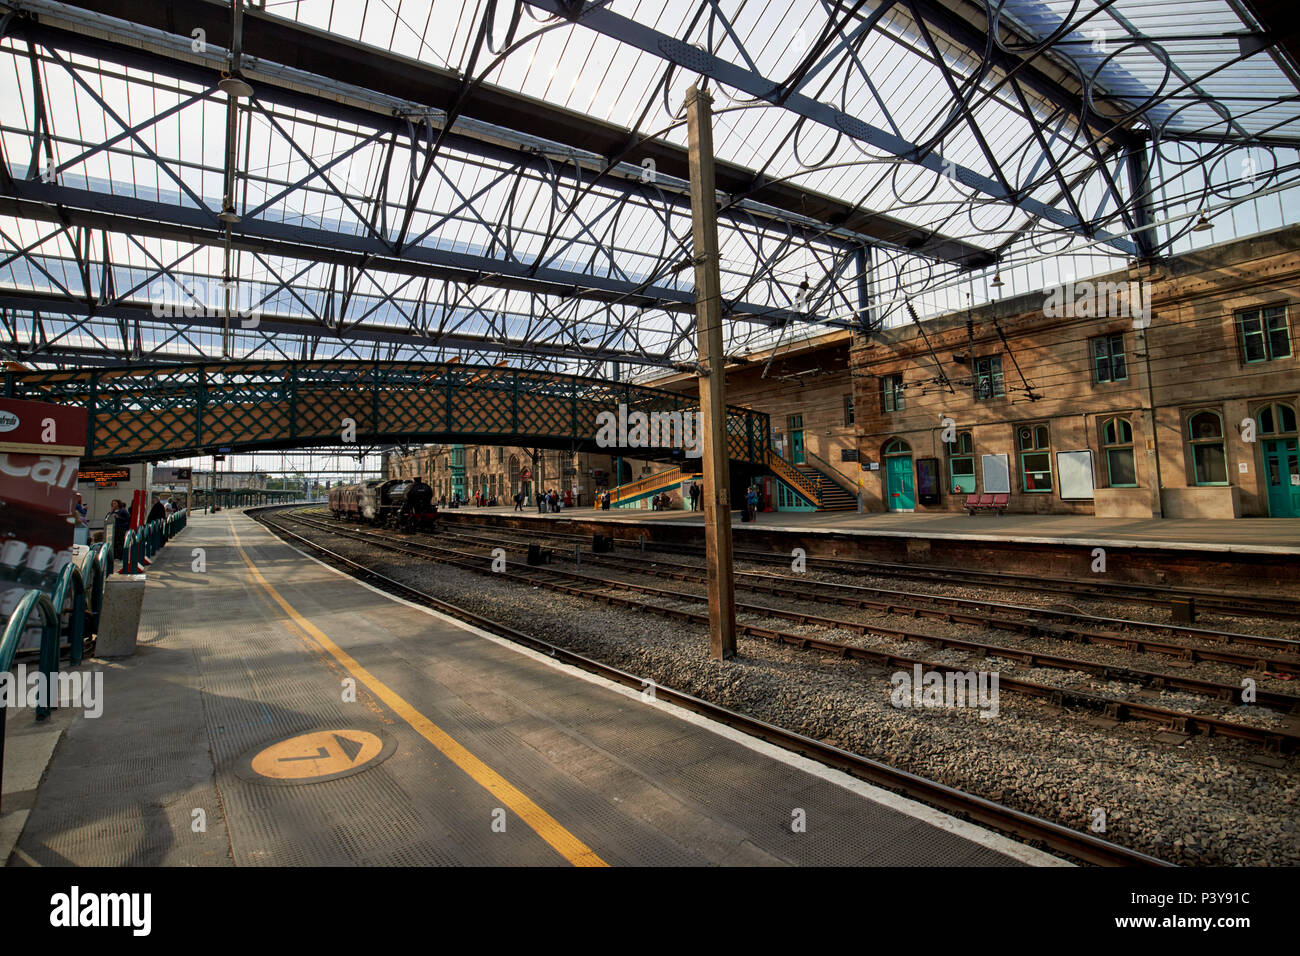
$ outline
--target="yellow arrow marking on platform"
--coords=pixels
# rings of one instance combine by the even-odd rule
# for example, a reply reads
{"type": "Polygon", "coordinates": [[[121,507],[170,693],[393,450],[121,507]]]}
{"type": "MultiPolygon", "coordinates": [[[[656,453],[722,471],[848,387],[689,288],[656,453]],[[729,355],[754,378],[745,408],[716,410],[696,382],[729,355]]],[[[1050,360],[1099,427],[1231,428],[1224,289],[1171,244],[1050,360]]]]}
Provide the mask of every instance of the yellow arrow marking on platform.
{"type": "Polygon", "coordinates": [[[256,580],[297,626],[313,638],[346,669],[362,682],[391,709],[463,771],[517,815],[549,845],[574,866],[608,866],[598,855],[522,792],[478,758],[360,664],[285,600],[265,578],[243,549],[232,521],[228,520],[237,550],[256,580]]]}
{"type": "Polygon", "coordinates": [[[383,751],[383,740],[374,734],[353,729],[306,733],[274,744],[259,752],[251,761],[251,769],[263,777],[278,780],[293,780],[306,782],[316,778],[330,776],[361,767],[378,757],[383,751]]]}

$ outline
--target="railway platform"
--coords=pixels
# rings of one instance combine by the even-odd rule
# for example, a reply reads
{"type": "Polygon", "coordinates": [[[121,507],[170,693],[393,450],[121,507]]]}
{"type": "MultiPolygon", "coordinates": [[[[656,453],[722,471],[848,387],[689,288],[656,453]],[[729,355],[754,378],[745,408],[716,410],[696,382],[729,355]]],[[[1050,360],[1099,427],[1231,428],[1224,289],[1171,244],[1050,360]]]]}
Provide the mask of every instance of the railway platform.
{"type": "MultiPolygon", "coordinates": [[[[789,554],[798,547],[811,556],[943,569],[981,569],[1009,574],[1095,580],[1159,588],[1178,584],[1253,594],[1300,597],[1295,568],[1300,560],[1300,522],[1295,519],[1100,519],[1089,516],[1029,515],[962,515],[766,512],[753,523],[742,523],[738,511],[732,517],[733,542],[737,551],[789,554]]],[[[509,509],[470,507],[440,511],[440,520],[478,522],[523,529],[552,529],[580,535],[603,534],[630,541],[644,537],[648,544],[699,546],[703,541],[703,514],[684,511],[574,508],[551,514],[509,509]]]]}
{"type": "Polygon", "coordinates": [[[1055,858],[710,721],[370,587],[304,555],[240,512],[195,517],[149,571],[138,651],[132,658],[83,665],[104,672],[101,715],[59,712],[62,735],[27,803],[25,823],[7,863],[18,866],[227,865],[1053,865],[1055,858]]]}
{"type": "MultiPolygon", "coordinates": [[[[749,531],[783,531],[792,533],[1008,543],[1104,546],[1253,554],[1300,556],[1300,520],[1283,518],[1191,519],[1153,519],[1097,518],[1089,515],[953,514],[822,512],[764,512],[753,525],[740,523],[740,511],[733,512],[733,529],[742,534],[749,531]]],[[[703,513],[686,510],[657,511],[631,508],[602,511],[587,506],[571,508],[555,514],[541,514],[534,508],[515,513],[512,507],[476,508],[470,505],[443,514],[514,514],[561,521],[600,520],[630,524],[703,526],[703,513]]]]}

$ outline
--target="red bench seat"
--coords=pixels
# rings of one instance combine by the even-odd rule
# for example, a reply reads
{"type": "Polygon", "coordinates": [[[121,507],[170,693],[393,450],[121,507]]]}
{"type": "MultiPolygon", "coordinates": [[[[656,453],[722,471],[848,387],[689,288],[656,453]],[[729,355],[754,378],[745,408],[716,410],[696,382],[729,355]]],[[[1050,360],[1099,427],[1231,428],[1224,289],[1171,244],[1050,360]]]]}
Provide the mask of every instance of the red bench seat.
{"type": "Polygon", "coordinates": [[[963,506],[972,517],[979,510],[992,510],[1002,515],[1009,503],[1009,494],[1005,493],[968,494],[963,506]]]}

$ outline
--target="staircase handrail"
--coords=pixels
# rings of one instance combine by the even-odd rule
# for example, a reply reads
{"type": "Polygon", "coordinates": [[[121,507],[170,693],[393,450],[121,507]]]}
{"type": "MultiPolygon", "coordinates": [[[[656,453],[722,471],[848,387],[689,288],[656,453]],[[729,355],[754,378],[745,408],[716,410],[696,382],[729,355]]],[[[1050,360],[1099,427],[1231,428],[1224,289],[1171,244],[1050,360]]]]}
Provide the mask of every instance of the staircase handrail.
{"type": "Polygon", "coordinates": [[[610,492],[611,505],[632,497],[636,497],[647,492],[666,485],[680,482],[683,478],[680,465],[671,469],[648,476],[631,483],[619,485],[610,492]]]}
{"type": "Polygon", "coordinates": [[[767,457],[767,465],[780,479],[819,508],[823,505],[820,490],[816,483],[800,472],[778,452],[774,449],[769,447],[767,457]]]}
{"type": "Polygon", "coordinates": [[[820,464],[819,470],[847,492],[855,497],[859,494],[856,482],[846,476],[825,459],[805,448],[806,455],[820,464]]]}

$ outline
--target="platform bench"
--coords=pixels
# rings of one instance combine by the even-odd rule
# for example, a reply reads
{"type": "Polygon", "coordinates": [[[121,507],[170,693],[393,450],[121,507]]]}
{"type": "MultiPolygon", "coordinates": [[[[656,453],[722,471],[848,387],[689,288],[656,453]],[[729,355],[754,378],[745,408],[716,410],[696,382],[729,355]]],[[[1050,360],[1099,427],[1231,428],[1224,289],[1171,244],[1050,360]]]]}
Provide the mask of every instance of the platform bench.
{"type": "Polygon", "coordinates": [[[1000,515],[1005,511],[1009,503],[1009,494],[1003,493],[996,494],[982,494],[968,495],[964,504],[964,507],[972,517],[978,511],[987,510],[994,511],[1000,515]]]}

